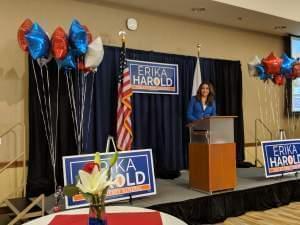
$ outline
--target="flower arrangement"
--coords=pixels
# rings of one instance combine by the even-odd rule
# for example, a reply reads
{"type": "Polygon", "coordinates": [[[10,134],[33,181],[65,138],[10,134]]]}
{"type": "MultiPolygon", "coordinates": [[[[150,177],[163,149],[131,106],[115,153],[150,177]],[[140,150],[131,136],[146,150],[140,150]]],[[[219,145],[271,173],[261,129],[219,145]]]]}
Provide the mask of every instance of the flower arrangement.
{"type": "Polygon", "coordinates": [[[84,197],[86,201],[90,203],[89,220],[89,225],[103,225],[107,223],[104,218],[105,208],[105,200],[107,191],[109,187],[113,182],[111,178],[111,168],[116,162],[118,158],[118,152],[116,152],[111,159],[108,168],[100,168],[100,154],[97,152],[95,155],[94,161],[86,163],[83,167],[79,172],[77,179],[77,183],[72,185],[66,186],[64,188],[64,194],[69,197],[80,194],[84,197]]]}

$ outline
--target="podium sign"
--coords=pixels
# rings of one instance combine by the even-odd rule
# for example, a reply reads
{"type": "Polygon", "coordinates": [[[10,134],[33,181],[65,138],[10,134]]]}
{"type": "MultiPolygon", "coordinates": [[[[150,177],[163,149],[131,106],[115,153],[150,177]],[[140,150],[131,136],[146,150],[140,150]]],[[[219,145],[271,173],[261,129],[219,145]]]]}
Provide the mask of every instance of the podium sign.
{"type": "MultiPolygon", "coordinates": [[[[156,194],[156,188],[153,165],[152,153],[152,149],[143,149],[141,150],[135,150],[119,152],[119,157],[116,163],[112,168],[111,174],[112,178],[115,182],[110,187],[107,193],[106,202],[110,202],[132,198],[135,198],[152,195],[156,194]]],[[[85,155],[76,155],[63,157],[64,185],[76,184],[76,177],[79,171],[83,167],[85,163],[90,162],[94,160],[94,154],[89,154],[85,155]]],[[[66,196],[66,208],[76,208],[89,205],[81,195],[76,195],[71,198],[66,196]]],[[[110,152],[108,153],[101,153],[101,159],[100,168],[107,168],[114,152],[110,152]]]]}
{"type": "Polygon", "coordinates": [[[284,140],[266,141],[262,142],[262,150],[264,159],[265,167],[265,175],[267,178],[270,177],[281,176],[287,174],[294,173],[300,170],[300,139],[287,139],[289,140],[284,140]]]}

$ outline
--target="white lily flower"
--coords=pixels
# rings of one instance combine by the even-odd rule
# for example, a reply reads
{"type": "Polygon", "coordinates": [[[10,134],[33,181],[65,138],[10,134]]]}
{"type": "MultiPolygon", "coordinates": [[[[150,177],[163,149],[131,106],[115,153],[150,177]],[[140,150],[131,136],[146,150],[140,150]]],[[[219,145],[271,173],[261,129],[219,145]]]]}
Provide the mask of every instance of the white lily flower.
{"type": "Polygon", "coordinates": [[[93,173],[89,173],[83,170],[79,170],[79,176],[80,178],[76,186],[84,193],[87,193],[95,195],[101,195],[104,189],[108,186],[112,184],[112,180],[108,180],[108,176],[107,175],[108,169],[101,169],[100,171],[95,167],[92,172],[93,173]]]}

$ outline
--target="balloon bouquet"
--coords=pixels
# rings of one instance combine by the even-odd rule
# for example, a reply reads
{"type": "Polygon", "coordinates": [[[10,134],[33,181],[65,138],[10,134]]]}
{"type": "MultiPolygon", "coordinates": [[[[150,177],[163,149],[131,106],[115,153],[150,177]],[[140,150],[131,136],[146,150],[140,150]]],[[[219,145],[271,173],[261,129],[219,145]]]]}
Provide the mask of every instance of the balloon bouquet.
{"type": "MultiPolygon", "coordinates": [[[[295,59],[289,57],[284,53],[280,58],[275,56],[272,51],[267,57],[261,60],[256,55],[248,64],[248,68],[249,74],[253,76],[257,76],[265,82],[271,79],[275,85],[282,86],[284,85],[286,80],[293,80],[300,77],[300,63],[299,59],[295,60],[295,59]]],[[[268,95],[265,100],[265,104],[271,104],[271,108],[273,117],[273,122],[277,124],[278,132],[281,128],[279,122],[280,117],[279,113],[280,109],[278,98],[274,96],[277,92],[271,93],[271,89],[265,86],[265,95],[268,95]],[[275,100],[276,110],[274,110],[273,99],[275,100]]],[[[284,93],[286,104],[287,109],[286,109],[288,120],[288,127],[290,130],[290,113],[288,108],[289,106],[289,102],[288,91],[287,86],[285,86],[284,93]]],[[[261,118],[262,120],[263,114],[261,108],[261,104],[260,103],[261,118]]],[[[293,120],[295,123],[295,114],[293,114],[293,120]]],[[[267,115],[268,114],[266,111],[266,118],[271,118],[267,115]]],[[[258,101],[260,102],[261,100],[259,97],[258,101]]],[[[260,92],[260,90],[257,91],[260,92]]]]}
{"type": "Polygon", "coordinates": [[[89,127],[95,75],[97,68],[103,59],[104,53],[102,41],[99,37],[92,41],[92,35],[87,26],[81,25],[77,20],[73,20],[69,30],[69,37],[62,27],[57,27],[53,33],[50,41],[46,32],[42,29],[38,23],[33,23],[30,19],[26,19],[20,26],[18,30],[17,36],[20,48],[24,51],[30,53],[36,91],[41,110],[41,114],[51,160],[55,188],[58,188],[55,169],[56,165],[58,114],[58,110],[60,82],[59,76],[61,69],[64,73],[66,78],[69,99],[71,108],[73,124],[78,153],[81,154],[83,150],[83,145],[84,129],[83,129],[86,100],[87,91],[87,79],[91,76],[92,83],[89,91],[90,97],[87,122],[88,124],[87,134],[89,131],[89,127]],[[57,83],[55,96],[53,99],[53,92],[49,78],[48,63],[54,58],[57,64],[57,83]]]}
{"type": "Polygon", "coordinates": [[[92,40],[92,36],[87,27],[80,24],[77,20],[73,20],[69,32],[69,41],[70,49],[63,60],[59,60],[58,63],[59,67],[64,67],[67,81],[67,85],[74,127],[75,138],[77,146],[78,154],[82,153],[84,146],[83,147],[84,128],[83,130],[84,122],[84,117],[86,102],[88,75],[92,76],[92,82],[91,86],[88,116],[87,120],[88,127],[87,131],[89,134],[90,123],[91,107],[93,94],[95,74],[97,72],[97,68],[102,61],[104,53],[102,41],[100,37],[98,37],[94,40],[92,40]],[[75,72],[75,77],[73,76],[73,72],[75,72]]]}
{"type": "Polygon", "coordinates": [[[285,54],[282,55],[281,58],[275,56],[273,52],[271,52],[267,57],[261,60],[260,60],[258,56],[254,56],[254,57],[248,64],[248,68],[249,74],[255,76],[259,76],[260,79],[264,81],[271,80],[276,84],[279,85],[283,85],[286,79],[295,79],[300,76],[300,62],[298,62],[294,59],[289,57],[285,54]]]}

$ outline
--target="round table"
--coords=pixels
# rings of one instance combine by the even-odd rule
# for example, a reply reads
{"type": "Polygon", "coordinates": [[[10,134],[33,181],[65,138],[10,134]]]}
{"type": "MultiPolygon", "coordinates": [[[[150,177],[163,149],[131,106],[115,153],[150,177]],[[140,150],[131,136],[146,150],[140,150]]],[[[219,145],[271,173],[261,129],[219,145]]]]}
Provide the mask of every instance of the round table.
{"type": "MultiPolygon", "coordinates": [[[[81,208],[83,209],[68,210],[61,212],[45,216],[35,219],[23,224],[24,225],[45,225],[49,224],[52,219],[53,219],[55,215],[68,214],[68,215],[73,214],[88,214],[88,208],[81,208]]],[[[128,206],[106,206],[106,211],[110,213],[125,212],[153,212],[154,210],[144,208],[128,206]]],[[[161,212],[160,213],[162,220],[163,225],[187,225],[186,223],[171,215],[161,212]]]]}

